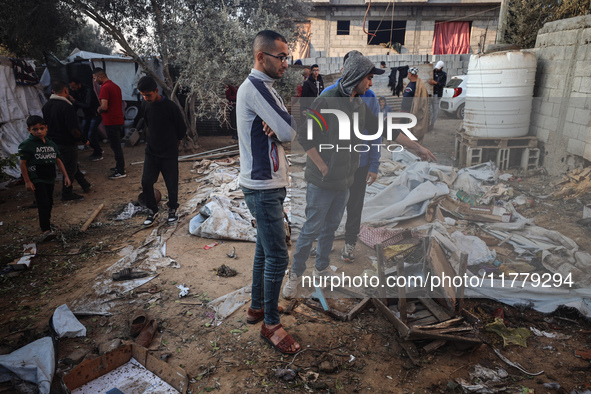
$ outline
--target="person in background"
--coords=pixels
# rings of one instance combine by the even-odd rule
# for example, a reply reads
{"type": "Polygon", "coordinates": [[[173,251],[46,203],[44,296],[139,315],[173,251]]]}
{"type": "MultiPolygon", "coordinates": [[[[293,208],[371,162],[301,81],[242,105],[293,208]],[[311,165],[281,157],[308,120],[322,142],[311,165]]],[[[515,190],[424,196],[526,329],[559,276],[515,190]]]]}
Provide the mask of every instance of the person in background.
{"type": "Polygon", "coordinates": [[[36,199],[41,230],[40,242],[47,242],[56,238],[56,233],[52,230],[50,221],[53,204],[53,193],[56,175],[55,166],[63,173],[65,186],[70,186],[70,180],[61,159],[58,147],[51,139],[47,138],[47,124],[41,116],[30,116],[26,122],[30,136],[18,146],[18,153],[20,160],[20,168],[27,190],[34,192],[36,199]]]}
{"type": "Polygon", "coordinates": [[[102,68],[95,68],[93,72],[94,81],[100,85],[99,99],[100,105],[96,112],[102,115],[102,119],[116,163],[109,178],[114,180],[126,177],[124,156],[121,144],[121,138],[123,134],[124,117],[123,114],[123,103],[121,89],[114,82],[110,80],[105,72],[102,68]]]}
{"type": "Polygon", "coordinates": [[[438,115],[440,98],[442,97],[443,91],[447,81],[447,74],[443,71],[444,65],[444,61],[438,61],[434,67],[433,74],[433,78],[427,81],[431,85],[433,86],[433,96],[431,108],[431,115],[429,124],[429,128],[433,128],[438,115]]]}
{"type": "MultiPolygon", "coordinates": [[[[58,147],[64,165],[70,180],[76,180],[86,194],[90,191],[91,185],[86,179],[79,167],[78,158],[78,150],[77,146],[79,142],[87,143],[80,131],[77,115],[73,105],[67,98],[70,96],[67,84],[63,82],[57,81],[52,84],[52,94],[49,99],[42,108],[43,115],[48,127],[47,135],[58,147]]],[[[64,177],[62,189],[62,201],[84,200],[84,197],[73,192],[73,188],[72,184],[66,185],[64,177]]]]}
{"type": "Polygon", "coordinates": [[[311,71],[310,75],[303,85],[302,93],[301,97],[317,97],[321,94],[324,89],[324,84],[322,76],[319,73],[319,65],[315,64],[311,66],[311,71]]]}
{"type": "Polygon", "coordinates": [[[138,82],[137,87],[145,101],[143,113],[143,117],[147,129],[147,140],[142,179],[142,187],[147,207],[150,211],[143,224],[145,226],[151,226],[157,218],[158,206],[154,194],[154,185],[161,173],[168,192],[168,214],[167,223],[171,224],[177,221],[178,195],[179,171],[178,164],[179,146],[186,133],[186,126],[181,111],[175,103],[160,94],[156,82],[152,77],[144,76],[138,82]]]}
{"type": "Polygon", "coordinates": [[[379,107],[379,113],[380,111],[383,115],[383,119],[386,119],[388,113],[393,111],[391,107],[387,104],[386,98],[383,96],[382,96],[378,99],[379,107]]]}
{"type": "Polygon", "coordinates": [[[82,136],[88,140],[93,152],[89,158],[91,162],[103,160],[103,151],[100,145],[98,133],[98,129],[101,119],[97,112],[99,106],[99,102],[94,90],[90,87],[81,83],[79,79],[74,77],[69,80],[70,92],[69,100],[74,104],[76,109],[81,109],[84,115],[81,126],[82,136]]]}
{"type": "Polygon", "coordinates": [[[386,63],[385,61],[381,61],[380,64],[380,68],[381,68],[385,69],[386,67],[386,63]]]}
{"type": "Polygon", "coordinates": [[[419,144],[422,144],[423,139],[428,129],[429,119],[429,109],[428,92],[426,87],[422,80],[418,76],[419,71],[418,67],[411,67],[408,71],[408,79],[410,81],[404,89],[401,110],[415,115],[417,119],[417,125],[411,129],[412,134],[416,137],[419,144]]]}

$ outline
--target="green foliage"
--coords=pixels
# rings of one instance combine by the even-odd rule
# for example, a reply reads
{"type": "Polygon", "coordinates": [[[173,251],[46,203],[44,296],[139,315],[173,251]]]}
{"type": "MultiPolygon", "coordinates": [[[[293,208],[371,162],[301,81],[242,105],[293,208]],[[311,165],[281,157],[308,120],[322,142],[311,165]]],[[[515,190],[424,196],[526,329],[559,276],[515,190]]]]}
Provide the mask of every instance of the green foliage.
{"type": "MultiPolygon", "coordinates": [[[[292,48],[301,35],[297,24],[306,19],[311,4],[304,0],[227,0],[223,1],[199,0],[60,0],[74,11],[90,17],[146,70],[148,66],[142,62],[142,56],[150,56],[156,53],[162,59],[164,67],[164,79],[154,76],[171,98],[171,92],[181,92],[186,96],[187,123],[191,129],[188,137],[193,137],[196,117],[216,117],[222,122],[227,121],[228,103],[225,97],[226,85],[239,86],[248,75],[253,64],[251,47],[254,36],[260,30],[271,29],[282,33],[288,40],[292,48]]],[[[301,76],[294,72],[287,72],[280,82],[275,85],[287,105],[301,76]]]]}
{"type": "Polygon", "coordinates": [[[83,19],[72,13],[70,9],[63,4],[52,0],[19,0],[17,1],[4,1],[0,9],[0,46],[4,55],[33,58],[39,60],[43,60],[43,52],[52,52],[57,54],[61,57],[65,57],[76,47],[87,50],[111,51],[102,43],[106,41],[83,19]]]}
{"type": "Polygon", "coordinates": [[[585,15],[589,7],[589,0],[510,0],[508,6],[507,23],[505,31],[505,42],[513,44],[517,44],[525,48],[534,48],[538,31],[545,23],[561,19],[571,18],[576,16],[585,15]]]}

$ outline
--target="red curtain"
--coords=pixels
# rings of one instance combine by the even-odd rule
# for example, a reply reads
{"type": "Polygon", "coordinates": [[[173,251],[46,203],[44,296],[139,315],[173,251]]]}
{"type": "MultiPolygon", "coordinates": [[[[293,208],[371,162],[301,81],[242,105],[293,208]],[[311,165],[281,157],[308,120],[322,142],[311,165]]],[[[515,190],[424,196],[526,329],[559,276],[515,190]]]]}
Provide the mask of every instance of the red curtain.
{"type": "Polygon", "coordinates": [[[433,55],[444,54],[468,54],[470,51],[470,26],[469,22],[436,22],[435,27],[432,51],[433,55]]]}

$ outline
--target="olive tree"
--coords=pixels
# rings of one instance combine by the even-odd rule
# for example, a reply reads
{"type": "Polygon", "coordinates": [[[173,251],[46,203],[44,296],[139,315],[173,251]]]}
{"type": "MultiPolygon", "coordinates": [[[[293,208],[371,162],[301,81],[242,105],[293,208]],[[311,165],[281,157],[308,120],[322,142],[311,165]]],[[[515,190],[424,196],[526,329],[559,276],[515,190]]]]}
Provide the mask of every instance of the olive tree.
{"type": "MultiPolygon", "coordinates": [[[[306,19],[310,4],[302,0],[237,0],[233,1],[183,0],[60,0],[74,11],[81,13],[92,19],[119,44],[123,51],[137,62],[147,74],[151,75],[164,90],[165,94],[184,109],[183,113],[189,129],[187,140],[195,144],[197,135],[196,118],[214,116],[222,121],[226,120],[227,103],[224,93],[227,85],[237,86],[246,78],[253,63],[251,51],[252,41],[256,32],[265,29],[277,30],[286,36],[291,46],[302,39],[297,23],[306,19]],[[149,68],[144,58],[158,54],[162,62],[164,79],[149,68]],[[181,92],[186,102],[182,106],[176,94],[181,92]]],[[[279,88],[286,99],[290,96],[297,77],[292,73],[286,77],[279,88]]]]}

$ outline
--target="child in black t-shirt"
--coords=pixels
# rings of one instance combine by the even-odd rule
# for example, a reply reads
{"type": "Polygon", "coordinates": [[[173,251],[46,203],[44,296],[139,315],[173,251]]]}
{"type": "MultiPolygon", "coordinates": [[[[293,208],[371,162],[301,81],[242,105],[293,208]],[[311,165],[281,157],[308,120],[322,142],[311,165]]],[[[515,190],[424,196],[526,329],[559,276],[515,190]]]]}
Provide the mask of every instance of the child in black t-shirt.
{"type": "Polygon", "coordinates": [[[68,187],[71,183],[64,166],[60,158],[59,150],[53,141],[46,137],[47,133],[47,125],[43,118],[39,116],[30,116],[27,120],[27,127],[30,134],[29,138],[22,142],[19,146],[18,153],[20,157],[20,168],[27,190],[34,191],[38,209],[40,226],[42,231],[40,242],[46,242],[55,238],[56,234],[51,229],[50,219],[53,202],[53,194],[56,175],[55,168],[56,163],[64,178],[64,184],[68,187]]]}

